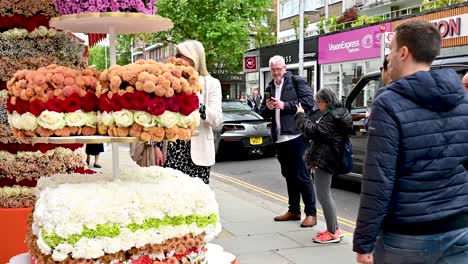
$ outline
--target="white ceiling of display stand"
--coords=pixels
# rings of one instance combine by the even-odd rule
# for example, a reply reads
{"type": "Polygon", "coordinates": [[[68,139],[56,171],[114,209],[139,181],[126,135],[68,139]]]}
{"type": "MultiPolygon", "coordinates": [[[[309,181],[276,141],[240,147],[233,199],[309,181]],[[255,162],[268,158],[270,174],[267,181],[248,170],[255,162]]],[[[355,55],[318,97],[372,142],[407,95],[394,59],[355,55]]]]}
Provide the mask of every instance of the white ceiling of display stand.
{"type": "Polygon", "coordinates": [[[68,30],[73,32],[94,33],[107,33],[111,32],[119,34],[149,33],[154,32],[165,31],[172,28],[173,24],[171,20],[157,15],[147,15],[139,13],[124,13],[115,12],[111,13],[85,13],[73,15],[68,15],[52,18],[50,21],[50,26],[55,28],[68,30]]]}

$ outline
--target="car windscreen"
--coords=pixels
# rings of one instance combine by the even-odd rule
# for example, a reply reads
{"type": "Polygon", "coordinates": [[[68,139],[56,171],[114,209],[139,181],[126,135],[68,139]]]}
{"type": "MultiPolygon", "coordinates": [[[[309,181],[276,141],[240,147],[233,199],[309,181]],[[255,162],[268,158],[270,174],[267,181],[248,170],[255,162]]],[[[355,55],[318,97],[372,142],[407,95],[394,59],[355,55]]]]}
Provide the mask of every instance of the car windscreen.
{"type": "Polygon", "coordinates": [[[243,103],[239,101],[223,101],[222,104],[222,110],[225,111],[250,111],[252,110],[248,105],[243,103]]]}

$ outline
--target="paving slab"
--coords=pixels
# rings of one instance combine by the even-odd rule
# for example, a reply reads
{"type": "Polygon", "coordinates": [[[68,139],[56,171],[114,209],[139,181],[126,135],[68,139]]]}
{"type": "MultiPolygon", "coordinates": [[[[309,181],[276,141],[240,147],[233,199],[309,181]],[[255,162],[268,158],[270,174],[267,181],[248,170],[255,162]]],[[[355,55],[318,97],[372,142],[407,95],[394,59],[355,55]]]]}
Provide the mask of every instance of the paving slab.
{"type": "Polygon", "coordinates": [[[240,236],[229,238],[222,238],[211,241],[211,243],[219,244],[227,251],[239,256],[246,253],[258,253],[277,250],[280,249],[288,249],[292,248],[303,247],[300,244],[280,234],[276,233],[270,234],[256,235],[246,236],[240,236]]]}
{"type": "Polygon", "coordinates": [[[332,244],[327,245],[323,245],[311,247],[303,247],[288,249],[281,249],[276,252],[282,256],[289,261],[296,264],[326,263],[347,264],[356,263],[355,255],[350,249],[350,245],[332,244]]]}
{"type": "Polygon", "coordinates": [[[282,256],[278,254],[276,250],[275,251],[259,252],[255,253],[251,253],[238,255],[239,262],[242,264],[267,264],[265,263],[272,264],[295,264],[286,259],[282,256]]]}

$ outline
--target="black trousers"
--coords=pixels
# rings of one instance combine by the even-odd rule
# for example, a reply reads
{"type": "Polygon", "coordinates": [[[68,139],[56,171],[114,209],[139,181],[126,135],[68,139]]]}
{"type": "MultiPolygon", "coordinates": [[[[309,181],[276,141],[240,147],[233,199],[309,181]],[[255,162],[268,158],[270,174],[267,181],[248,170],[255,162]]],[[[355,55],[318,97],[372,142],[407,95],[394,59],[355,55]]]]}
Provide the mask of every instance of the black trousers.
{"type": "Polygon", "coordinates": [[[281,166],[281,173],[286,180],[289,202],[289,212],[296,214],[300,214],[300,200],[301,196],[305,206],[304,211],[306,215],[316,216],[316,200],[311,178],[310,172],[307,168],[303,159],[304,152],[308,146],[308,142],[305,137],[302,135],[292,140],[275,144],[277,152],[277,157],[281,166]]]}

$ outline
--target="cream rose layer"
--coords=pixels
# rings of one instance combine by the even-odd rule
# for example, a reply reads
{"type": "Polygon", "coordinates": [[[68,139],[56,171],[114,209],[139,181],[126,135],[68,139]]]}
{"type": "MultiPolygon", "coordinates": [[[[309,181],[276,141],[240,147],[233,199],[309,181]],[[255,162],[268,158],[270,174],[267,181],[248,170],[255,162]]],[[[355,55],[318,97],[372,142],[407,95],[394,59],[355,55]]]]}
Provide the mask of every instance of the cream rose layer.
{"type": "Polygon", "coordinates": [[[187,116],[175,112],[165,111],[162,115],[156,116],[143,111],[131,111],[126,109],[110,113],[104,112],[85,112],[78,110],[72,113],[61,113],[45,110],[37,117],[28,112],[21,114],[15,111],[12,114],[8,114],[8,119],[11,126],[16,129],[33,131],[39,126],[47,129],[54,130],[61,129],[67,126],[72,127],[80,127],[84,126],[95,127],[99,125],[111,126],[115,125],[119,127],[129,127],[136,123],[146,128],[157,126],[170,128],[176,125],[187,129],[190,126],[198,127],[200,120],[198,110],[187,116]]]}
{"type": "Polygon", "coordinates": [[[190,234],[195,235],[206,234],[207,241],[217,235],[221,230],[218,207],[214,194],[210,188],[199,179],[190,177],[178,171],[159,167],[148,167],[123,171],[118,180],[113,180],[111,175],[58,175],[45,179],[40,179],[36,191],[38,198],[34,212],[32,229],[34,235],[38,236],[37,245],[43,254],[52,255],[53,260],[60,261],[70,256],[75,258],[95,259],[107,253],[114,253],[122,250],[126,251],[134,247],[138,248],[148,244],[160,244],[165,240],[190,234]]]}

